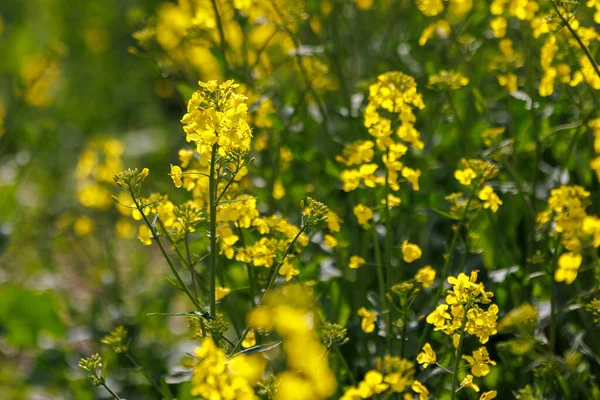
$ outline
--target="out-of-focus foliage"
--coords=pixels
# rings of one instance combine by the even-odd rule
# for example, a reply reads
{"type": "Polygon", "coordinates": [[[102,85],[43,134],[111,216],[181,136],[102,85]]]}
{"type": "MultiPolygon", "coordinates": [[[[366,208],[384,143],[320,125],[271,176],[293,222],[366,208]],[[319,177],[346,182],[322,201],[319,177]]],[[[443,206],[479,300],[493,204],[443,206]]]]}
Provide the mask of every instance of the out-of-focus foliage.
{"type": "Polygon", "coordinates": [[[600,343],[597,337],[600,228],[600,121],[598,98],[599,1],[472,0],[94,0],[5,0],[0,3],[0,369],[0,399],[177,398],[262,398],[266,399],[451,398],[600,398],[600,343]]]}

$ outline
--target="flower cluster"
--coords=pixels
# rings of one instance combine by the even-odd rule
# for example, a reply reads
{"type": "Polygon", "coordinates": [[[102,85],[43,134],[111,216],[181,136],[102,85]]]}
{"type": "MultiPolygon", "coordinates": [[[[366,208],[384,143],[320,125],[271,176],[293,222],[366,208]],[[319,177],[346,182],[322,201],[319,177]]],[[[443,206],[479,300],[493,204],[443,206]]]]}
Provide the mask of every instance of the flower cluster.
{"type": "Polygon", "coordinates": [[[263,332],[275,331],[282,339],[287,362],[287,368],[275,376],[279,385],[274,400],[295,399],[325,399],[332,395],[337,387],[337,382],[334,374],[329,367],[327,357],[322,356],[326,353],[326,349],[316,334],[314,328],[314,311],[310,308],[314,297],[309,289],[297,284],[285,286],[277,291],[269,292],[261,306],[252,310],[248,316],[249,326],[254,329],[263,332]]]}
{"type": "Polygon", "coordinates": [[[581,249],[590,246],[594,248],[600,247],[600,220],[596,216],[588,215],[586,210],[590,193],[580,186],[564,186],[551,190],[548,202],[548,208],[537,215],[537,222],[542,225],[553,222],[552,227],[555,232],[560,235],[561,244],[569,251],[560,255],[554,277],[557,282],[565,281],[568,285],[575,280],[582,261],[581,249]]]}
{"type": "MultiPolygon", "coordinates": [[[[356,386],[352,386],[347,389],[340,400],[357,400],[370,398],[380,393],[390,390],[389,394],[396,393],[402,393],[411,388],[414,392],[419,394],[419,399],[427,399],[429,391],[422,383],[414,379],[415,369],[414,363],[406,359],[397,357],[386,356],[382,364],[379,358],[378,363],[378,370],[371,370],[366,373],[363,380],[356,386]],[[381,372],[382,368],[385,372],[385,374],[381,372]]],[[[404,396],[410,396],[408,393],[404,396]]]]}
{"type": "Polygon", "coordinates": [[[224,156],[235,151],[249,152],[252,133],[248,122],[246,97],[234,91],[239,85],[230,80],[220,84],[213,80],[206,83],[199,82],[200,90],[195,91],[188,103],[187,110],[181,121],[184,125],[187,141],[196,143],[197,151],[201,155],[211,151],[216,145],[220,155],[224,156]]]}
{"type": "Polygon", "coordinates": [[[191,392],[192,396],[200,396],[207,399],[217,398],[225,400],[259,400],[252,386],[262,378],[266,364],[265,359],[259,355],[247,356],[243,354],[230,358],[226,357],[225,351],[219,348],[210,337],[205,337],[201,346],[194,351],[195,359],[193,363],[192,386],[191,392]]]}

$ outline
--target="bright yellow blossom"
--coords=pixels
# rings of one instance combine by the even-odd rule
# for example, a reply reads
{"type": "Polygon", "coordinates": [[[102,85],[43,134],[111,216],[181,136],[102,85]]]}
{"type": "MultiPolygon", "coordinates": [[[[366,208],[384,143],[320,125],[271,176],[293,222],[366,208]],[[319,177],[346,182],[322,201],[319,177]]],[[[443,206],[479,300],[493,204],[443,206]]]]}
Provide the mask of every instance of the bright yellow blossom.
{"type": "Polygon", "coordinates": [[[373,312],[368,310],[364,307],[361,307],[357,312],[358,316],[362,317],[361,324],[361,329],[366,333],[370,333],[374,331],[375,327],[376,314],[373,312]]]}
{"type": "Polygon", "coordinates": [[[358,204],[358,205],[354,207],[353,211],[358,220],[359,225],[365,225],[369,220],[373,219],[374,215],[372,210],[368,207],[364,205],[360,204],[358,204]]]}
{"type": "Polygon", "coordinates": [[[477,176],[474,170],[470,168],[466,168],[463,170],[456,170],[454,173],[454,177],[463,185],[470,185],[473,179],[475,179],[477,176]]]}
{"type": "Polygon", "coordinates": [[[349,268],[354,269],[356,269],[360,267],[365,264],[365,259],[359,256],[358,256],[355,255],[350,257],[349,268]]]}
{"type": "Polygon", "coordinates": [[[503,203],[498,196],[494,191],[492,187],[487,185],[479,191],[478,196],[480,200],[482,200],[484,209],[491,208],[492,212],[496,212],[501,204],[503,203]]]}
{"type": "Polygon", "coordinates": [[[403,260],[408,263],[411,263],[418,259],[422,257],[422,252],[421,248],[417,245],[412,243],[409,243],[406,239],[402,244],[402,250],[403,260]]]}
{"type": "Polygon", "coordinates": [[[418,354],[417,359],[418,363],[423,365],[423,368],[427,368],[430,365],[435,364],[437,360],[435,351],[434,351],[429,343],[426,343],[423,348],[422,352],[418,354]]]}

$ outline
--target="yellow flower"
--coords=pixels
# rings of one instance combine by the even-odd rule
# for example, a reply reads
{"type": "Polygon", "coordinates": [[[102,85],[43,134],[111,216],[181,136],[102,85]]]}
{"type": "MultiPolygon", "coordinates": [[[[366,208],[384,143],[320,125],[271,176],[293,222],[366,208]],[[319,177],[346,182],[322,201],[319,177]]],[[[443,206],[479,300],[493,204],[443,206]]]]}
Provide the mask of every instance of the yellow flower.
{"type": "Polygon", "coordinates": [[[437,328],[440,328],[444,326],[446,322],[446,319],[452,319],[451,315],[447,311],[449,306],[446,304],[439,304],[434,311],[427,316],[426,321],[427,323],[432,324],[437,328]]]}
{"type": "Polygon", "coordinates": [[[279,269],[279,274],[285,276],[285,278],[286,282],[290,280],[295,276],[299,274],[299,270],[295,269],[293,265],[289,260],[289,258],[286,258],[283,263],[279,269]]]}
{"type": "Polygon", "coordinates": [[[341,228],[340,225],[341,221],[338,215],[334,212],[330,210],[328,210],[326,221],[329,231],[333,233],[339,232],[341,228]]]}
{"type": "Polygon", "coordinates": [[[329,247],[332,248],[336,247],[339,243],[337,239],[334,236],[327,234],[324,237],[324,244],[329,247]]]}
{"type": "Polygon", "coordinates": [[[421,283],[424,288],[429,288],[427,287],[431,286],[434,281],[436,275],[436,271],[430,266],[428,265],[418,270],[416,275],[415,276],[415,280],[420,283],[421,283]]]}
{"type": "Polygon", "coordinates": [[[480,392],[480,388],[474,383],[473,382],[473,375],[468,374],[463,380],[461,383],[461,387],[471,388],[472,389],[476,392],[480,392]]]}
{"type": "Polygon", "coordinates": [[[509,93],[513,93],[517,91],[518,91],[518,77],[514,74],[509,74],[505,75],[498,75],[497,78],[498,82],[501,86],[506,87],[509,93]]]}
{"type": "Polygon", "coordinates": [[[150,246],[152,243],[152,234],[150,229],[145,225],[141,225],[138,230],[138,239],[145,245],[150,246]]]}
{"type": "Polygon", "coordinates": [[[241,344],[242,348],[248,348],[252,347],[256,345],[256,335],[254,331],[250,330],[246,335],[241,344]]]}
{"type": "Polygon", "coordinates": [[[358,391],[362,399],[368,398],[374,395],[382,392],[386,390],[389,386],[388,384],[383,382],[383,378],[382,374],[378,371],[374,370],[369,370],[365,375],[364,380],[359,383],[358,387],[358,391]]]}
{"type": "Polygon", "coordinates": [[[488,351],[485,347],[480,347],[479,349],[474,351],[472,356],[463,355],[462,358],[466,360],[470,364],[472,374],[476,377],[481,377],[487,375],[490,371],[489,365],[496,365],[496,362],[490,359],[488,351]]]}
{"type": "Polygon", "coordinates": [[[491,186],[487,185],[479,191],[478,196],[480,200],[482,200],[484,209],[490,208],[495,213],[503,202],[499,198],[491,186]]]}
{"type": "Polygon", "coordinates": [[[368,207],[361,204],[358,204],[358,205],[354,207],[353,211],[358,220],[359,225],[365,225],[369,220],[373,219],[374,215],[372,210],[368,207]]]}
{"type": "Polygon", "coordinates": [[[369,311],[365,307],[361,307],[357,312],[358,316],[362,317],[361,324],[361,328],[364,332],[369,333],[373,332],[375,328],[375,324],[376,316],[375,312],[369,311]]]}
{"type": "Polygon", "coordinates": [[[419,39],[419,46],[424,46],[436,33],[440,37],[444,39],[450,36],[451,31],[451,27],[448,21],[441,19],[436,22],[429,25],[424,29],[419,39]]]}
{"type": "Polygon", "coordinates": [[[355,255],[350,257],[349,268],[354,269],[356,269],[360,267],[365,264],[365,259],[359,256],[358,256],[355,255]]]}
{"type": "Polygon", "coordinates": [[[442,0],[417,0],[417,6],[420,11],[426,16],[435,16],[439,14],[443,11],[444,7],[442,0]]]}
{"type": "Polygon", "coordinates": [[[281,180],[277,179],[274,183],[273,188],[272,195],[275,200],[279,200],[285,196],[286,191],[281,180]]]}
{"type": "MultiPolygon", "coordinates": [[[[395,207],[401,204],[401,199],[397,197],[390,193],[388,193],[387,198],[387,204],[389,208],[395,207]]],[[[386,199],[382,199],[381,202],[381,204],[385,205],[386,203],[386,199]]]]}
{"type": "Polygon", "coordinates": [[[405,240],[402,245],[403,260],[408,263],[411,263],[418,259],[422,257],[422,251],[418,245],[410,243],[406,240],[405,240]]]}
{"type": "Polygon", "coordinates": [[[419,400],[427,400],[429,392],[427,388],[420,382],[416,380],[414,380],[411,387],[414,392],[419,394],[419,400]]]}
{"type": "Polygon", "coordinates": [[[436,74],[429,76],[428,85],[432,89],[445,91],[448,90],[455,90],[468,85],[470,79],[455,71],[447,71],[443,70],[438,74],[436,74]]]}
{"type": "Polygon", "coordinates": [[[418,354],[417,359],[418,363],[423,365],[423,368],[427,368],[428,366],[436,363],[436,354],[429,343],[426,343],[423,348],[422,352],[418,354]]]}
{"type": "Polygon", "coordinates": [[[470,168],[467,168],[463,170],[456,170],[454,173],[454,177],[463,185],[470,185],[473,179],[475,179],[477,176],[474,170],[470,168]]]}
{"type": "Polygon", "coordinates": [[[222,299],[231,293],[231,289],[229,288],[218,286],[216,288],[215,297],[216,301],[218,301],[222,299]]]}
{"type": "Polygon", "coordinates": [[[506,34],[507,24],[507,20],[503,17],[500,16],[495,18],[490,21],[490,26],[493,32],[495,38],[503,38],[506,34]]]}
{"type": "Polygon", "coordinates": [[[412,189],[416,191],[420,190],[419,189],[419,178],[421,174],[421,171],[417,169],[417,170],[412,169],[407,167],[403,167],[401,172],[403,177],[409,182],[412,184],[412,189]]]}
{"type": "Polygon", "coordinates": [[[179,166],[171,164],[171,170],[170,175],[176,187],[178,188],[182,187],[183,183],[182,179],[183,177],[182,169],[179,166]]]}
{"type": "Polygon", "coordinates": [[[479,399],[480,400],[490,400],[495,399],[497,395],[497,391],[489,391],[482,393],[482,394],[479,399]]]}
{"type": "Polygon", "coordinates": [[[582,258],[581,254],[573,252],[568,252],[561,255],[558,260],[558,267],[554,274],[555,281],[560,282],[564,281],[568,284],[570,284],[576,279],[578,270],[582,262],[582,258]]]}
{"type": "Polygon", "coordinates": [[[356,0],[357,9],[358,8],[362,10],[366,10],[372,7],[374,0],[356,0]]]}

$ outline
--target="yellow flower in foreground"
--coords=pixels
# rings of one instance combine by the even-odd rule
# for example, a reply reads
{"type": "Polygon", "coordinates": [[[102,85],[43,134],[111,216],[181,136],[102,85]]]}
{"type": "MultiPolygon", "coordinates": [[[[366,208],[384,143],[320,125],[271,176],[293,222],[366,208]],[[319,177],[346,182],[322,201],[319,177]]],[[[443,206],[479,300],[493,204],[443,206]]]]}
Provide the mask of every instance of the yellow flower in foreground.
{"type": "Polygon", "coordinates": [[[332,248],[336,247],[339,243],[337,239],[334,236],[327,234],[324,236],[324,240],[323,243],[327,246],[331,248],[332,248]]]}
{"type": "Polygon", "coordinates": [[[582,258],[581,254],[573,252],[568,252],[561,255],[558,260],[558,267],[554,274],[555,281],[560,282],[564,281],[568,284],[570,284],[576,279],[578,270],[582,262],[582,258]]]}
{"type": "Polygon", "coordinates": [[[369,220],[373,219],[374,215],[371,209],[368,207],[361,204],[358,204],[358,205],[354,207],[353,211],[358,220],[359,224],[362,225],[366,224],[369,220]]]}
{"type": "Polygon", "coordinates": [[[388,384],[383,382],[383,376],[380,372],[375,370],[371,370],[366,373],[363,381],[360,382],[358,386],[358,391],[361,397],[361,398],[365,399],[382,392],[386,390],[389,386],[388,384]]]}
{"type": "Polygon", "coordinates": [[[182,170],[179,166],[171,164],[171,170],[170,175],[176,187],[178,188],[182,187],[183,183],[182,178],[183,175],[182,170]]]}
{"type": "Polygon", "coordinates": [[[483,202],[483,207],[487,209],[487,208],[491,208],[491,210],[495,213],[503,202],[499,198],[491,186],[487,185],[479,191],[478,195],[479,199],[483,202]]]}
{"type": "Polygon", "coordinates": [[[422,251],[418,245],[410,243],[406,240],[405,240],[402,245],[403,260],[408,263],[412,263],[414,261],[422,257],[422,251]]]}
{"type": "Polygon", "coordinates": [[[216,288],[215,298],[217,302],[218,301],[222,299],[231,293],[231,289],[229,288],[218,286],[216,288]]]}
{"type": "Polygon", "coordinates": [[[454,173],[454,177],[463,185],[470,185],[473,179],[475,179],[477,176],[474,170],[470,168],[467,168],[463,170],[456,170],[454,173]]]}
{"type": "Polygon", "coordinates": [[[145,225],[141,225],[139,228],[138,233],[138,238],[144,245],[149,246],[152,244],[152,234],[149,228],[145,225]]]}
{"type": "Polygon", "coordinates": [[[373,332],[375,328],[376,313],[368,310],[364,307],[361,307],[357,313],[362,318],[361,323],[361,328],[364,332],[369,333],[373,332]]]}
{"type": "Polygon", "coordinates": [[[473,382],[473,375],[468,374],[463,380],[461,383],[461,387],[471,388],[472,389],[476,392],[480,392],[480,388],[474,383],[473,382]]]}
{"type": "Polygon", "coordinates": [[[426,343],[423,348],[422,352],[418,354],[417,359],[418,363],[423,365],[423,368],[427,368],[430,365],[435,364],[437,360],[435,351],[434,351],[429,343],[426,343]]]}
{"type": "Polygon", "coordinates": [[[427,287],[431,286],[434,281],[436,275],[436,271],[430,266],[428,265],[418,270],[416,275],[415,276],[415,280],[420,283],[421,283],[424,288],[429,288],[427,287]]]}
{"type": "Polygon", "coordinates": [[[497,391],[489,391],[482,393],[482,394],[479,399],[480,400],[490,400],[495,399],[497,395],[497,391]]]}
{"type": "Polygon", "coordinates": [[[496,365],[496,362],[490,359],[488,351],[485,347],[480,347],[479,349],[474,351],[472,356],[463,355],[462,358],[466,360],[469,364],[471,369],[472,374],[476,377],[481,377],[487,375],[490,371],[489,365],[496,365]]]}
{"type": "Polygon", "coordinates": [[[252,347],[256,345],[256,336],[255,332],[251,330],[247,334],[241,344],[242,348],[248,348],[252,347]]]}
{"type": "Polygon", "coordinates": [[[429,392],[427,388],[420,382],[416,380],[412,383],[411,387],[414,392],[419,394],[419,400],[427,400],[429,392]]]}
{"type": "Polygon", "coordinates": [[[356,269],[360,267],[365,264],[365,259],[359,256],[354,255],[356,256],[350,256],[349,268],[354,269],[356,269]]]}
{"type": "Polygon", "coordinates": [[[292,279],[292,277],[298,275],[300,271],[294,268],[292,263],[286,258],[283,263],[279,269],[279,274],[285,276],[286,282],[292,279]]]}

